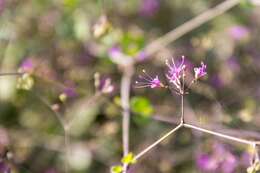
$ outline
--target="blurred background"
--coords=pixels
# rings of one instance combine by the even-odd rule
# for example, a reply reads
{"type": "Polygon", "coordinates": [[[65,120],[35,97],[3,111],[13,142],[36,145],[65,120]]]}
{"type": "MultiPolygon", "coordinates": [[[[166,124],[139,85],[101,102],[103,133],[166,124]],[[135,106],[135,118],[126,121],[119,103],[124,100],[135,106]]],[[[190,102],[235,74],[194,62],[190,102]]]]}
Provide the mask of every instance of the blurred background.
{"type": "MultiPolygon", "coordinates": [[[[232,9],[195,29],[149,57],[142,50],[149,43],[187,21],[222,2],[222,0],[134,0],[128,1],[110,0],[0,0],[0,74],[13,73],[9,75],[0,75],[0,173],[8,173],[11,169],[11,173],[63,173],[67,170],[74,173],[99,173],[108,172],[111,166],[119,163],[122,156],[121,125],[120,81],[122,76],[122,66],[134,59],[139,61],[135,65],[135,73],[132,79],[130,104],[131,110],[130,151],[137,153],[153,142],[177,124],[180,113],[180,97],[168,90],[160,89],[135,89],[135,82],[144,69],[153,76],[158,75],[165,83],[165,60],[172,57],[178,58],[185,54],[189,72],[193,74],[193,67],[199,65],[202,60],[207,64],[208,76],[194,86],[185,100],[185,114],[188,122],[228,134],[248,139],[260,140],[260,119],[259,115],[260,91],[260,38],[260,2],[243,0],[232,9]],[[64,134],[64,127],[67,123],[72,128],[64,134]]],[[[249,167],[252,151],[250,147],[186,129],[182,129],[147,154],[131,168],[131,172],[140,173],[144,172],[155,173],[161,172],[168,173],[194,173],[198,172],[243,173],[249,167]]]]}

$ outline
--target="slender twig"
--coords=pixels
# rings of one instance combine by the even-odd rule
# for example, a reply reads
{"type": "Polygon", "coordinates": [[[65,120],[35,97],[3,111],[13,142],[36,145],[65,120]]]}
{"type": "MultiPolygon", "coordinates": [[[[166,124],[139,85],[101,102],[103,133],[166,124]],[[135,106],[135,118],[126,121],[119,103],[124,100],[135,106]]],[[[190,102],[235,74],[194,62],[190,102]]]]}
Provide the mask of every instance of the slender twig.
{"type": "Polygon", "coordinates": [[[7,72],[5,73],[0,73],[0,76],[17,76],[22,75],[25,73],[13,72],[7,72]]]}
{"type": "MultiPolygon", "coordinates": [[[[129,65],[129,66],[125,68],[123,74],[121,82],[121,92],[120,90],[121,98],[121,102],[123,111],[122,114],[123,115],[122,120],[122,126],[123,132],[122,132],[123,150],[123,156],[126,156],[129,152],[129,135],[130,117],[130,102],[130,91],[131,79],[134,71],[133,68],[132,64],[129,65]]],[[[128,172],[127,171],[127,164],[124,164],[124,173],[128,172]]]]}
{"type": "Polygon", "coordinates": [[[181,100],[181,124],[185,123],[184,122],[184,101],[185,87],[185,81],[184,77],[185,79],[184,69],[182,72],[182,85],[181,100]]]}
{"type": "Polygon", "coordinates": [[[165,139],[175,132],[183,126],[183,125],[181,122],[180,124],[164,135],[152,144],[150,145],[146,148],[140,152],[135,156],[135,160],[137,160],[145,154],[156,146],[165,139]]]}
{"type": "Polygon", "coordinates": [[[235,141],[241,143],[247,144],[250,145],[255,145],[260,143],[257,141],[253,141],[249,140],[236,137],[228,135],[213,131],[206,129],[193,125],[185,123],[186,124],[183,124],[184,127],[192,129],[206,133],[216,136],[230,140],[235,141]]]}
{"type": "Polygon", "coordinates": [[[212,8],[207,10],[201,14],[195,17],[176,28],[157,39],[153,41],[144,48],[143,51],[144,51],[146,56],[149,56],[155,53],[177,39],[186,34],[205,23],[218,16],[222,14],[233,7],[239,4],[240,0],[227,0],[212,8]]]}
{"type": "Polygon", "coordinates": [[[64,134],[64,139],[65,149],[64,147],[65,155],[65,162],[64,169],[65,173],[68,173],[69,171],[68,163],[69,151],[70,146],[69,145],[69,132],[68,123],[63,118],[61,114],[56,111],[53,110],[51,106],[46,100],[42,98],[37,94],[34,95],[53,113],[60,123],[62,127],[64,134]]]}
{"type": "MultiPolygon", "coordinates": [[[[226,128],[225,126],[221,125],[209,124],[205,125],[201,125],[198,123],[192,124],[194,125],[198,125],[202,128],[207,128],[211,127],[212,131],[219,130],[221,129],[222,132],[219,133],[227,133],[232,136],[236,136],[241,135],[239,136],[244,136],[260,139],[260,134],[256,132],[252,131],[238,129],[234,129],[226,128]]],[[[153,117],[152,115],[152,119],[156,121],[164,122],[165,123],[178,125],[179,121],[178,119],[174,117],[170,117],[158,115],[154,115],[153,117]]],[[[189,123],[186,118],[186,123],[190,124],[189,123]]]]}

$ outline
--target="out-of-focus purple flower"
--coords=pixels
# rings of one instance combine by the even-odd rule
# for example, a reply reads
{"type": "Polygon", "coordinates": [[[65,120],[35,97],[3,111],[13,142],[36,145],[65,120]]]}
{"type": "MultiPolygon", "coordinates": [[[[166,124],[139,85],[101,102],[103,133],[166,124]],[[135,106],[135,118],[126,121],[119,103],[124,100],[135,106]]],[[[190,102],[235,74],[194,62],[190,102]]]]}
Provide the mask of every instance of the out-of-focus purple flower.
{"type": "Polygon", "coordinates": [[[238,41],[243,39],[247,37],[248,37],[249,33],[249,32],[248,28],[247,28],[243,26],[234,26],[230,28],[229,29],[229,34],[233,39],[238,41]]]}
{"type": "Polygon", "coordinates": [[[148,57],[144,51],[142,51],[136,56],[134,57],[138,60],[136,61],[143,61],[147,59],[148,57]]]}
{"type": "Polygon", "coordinates": [[[100,75],[99,73],[95,73],[94,77],[95,81],[95,86],[97,91],[102,93],[104,94],[108,94],[114,91],[114,85],[113,87],[111,78],[106,77],[106,78],[101,79],[100,75]]]}
{"type": "Polygon", "coordinates": [[[130,64],[132,64],[134,59],[130,57],[123,53],[119,47],[113,47],[108,50],[108,54],[111,60],[115,63],[121,65],[126,66],[130,64]]]}
{"type": "Polygon", "coordinates": [[[250,165],[250,161],[252,156],[247,152],[244,152],[242,155],[240,160],[241,164],[242,165],[246,167],[248,167],[250,165]]]}
{"type": "Polygon", "coordinates": [[[168,63],[170,62],[167,60],[166,61],[166,65],[167,65],[169,69],[168,70],[168,74],[167,72],[166,76],[170,83],[172,83],[178,88],[176,89],[180,89],[181,85],[180,79],[184,70],[185,70],[186,65],[184,64],[185,58],[186,57],[182,56],[182,59],[180,64],[178,65],[176,65],[173,58],[172,59],[172,63],[168,63]]]}
{"type": "Polygon", "coordinates": [[[6,0],[0,0],[0,14],[4,11],[6,3],[6,0]]]}
{"type": "Polygon", "coordinates": [[[63,92],[69,97],[76,97],[77,95],[76,91],[74,87],[69,87],[65,88],[63,92]]]}
{"type": "Polygon", "coordinates": [[[32,73],[34,69],[34,63],[32,59],[28,58],[29,59],[26,59],[21,63],[19,71],[23,72],[24,73],[32,73]]]}
{"type": "Polygon", "coordinates": [[[147,74],[145,70],[143,70],[144,76],[140,75],[139,76],[140,79],[144,81],[136,81],[137,86],[135,87],[140,88],[146,88],[144,87],[157,88],[164,87],[164,86],[161,81],[160,81],[158,76],[154,77],[154,78],[147,74]]]}
{"type": "Polygon", "coordinates": [[[224,160],[221,164],[221,169],[223,173],[233,173],[235,170],[238,164],[238,161],[236,157],[231,153],[227,153],[223,156],[225,156],[224,160]]]}
{"type": "Polygon", "coordinates": [[[59,173],[53,168],[49,168],[51,169],[47,169],[46,171],[43,172],[46,173],[59,173]]]}
{"type": "Polygon", "coordinates": [[[218,166],[218,164],[216,160],[209,155],[207,154],[199,154],[201,155],[197,156],[196,161],[197,166],[200,170],[205,171],[216,171],[216,170],[218,166]]]}
{"type": "Polygon", "coordinates": [[[140,8],[140,15],[147,17],[150,17],[154,15],[158,12],[160,5],[159,0],[142,0],[140,8]]]}
{"type": "Polygon", "coordinates": [[[198,168],[203,171],[208,172],[213,172],[230,173],[234,173],[239,163],[239,162],[236,156],[231,153],[224,145],[219,143],[215,143],[212,147],[213,147],[212,150],[213,150],[210,154],[200,153],[198,155],[196,161],[198,168]]]}
{"type": "Polygon", "coordinates": [[[227,60],[228,67],[233,70],[235,71],[239,71],[240,67],[239,63],[238,62],[236,57],[233,56],[231,57],[227,60]]]}
{"type": "Polygon", "coordinates": [[[211,79],[211,84],[216,88],[220,88],[224,86],[224,84],[222,80],[219,75],[216,74],[212,76],[211,79]]]}
{"type": "Polygon", "coordinates": [[[195,74],[195,78],[196,80],[206,75],[207,74],[206,69],[207,66],[202,62],[201,61],[201,66],[199,67],[195,67],[194,70],[195,74]]]}
{"type": "Polygon", "coordinates": [[[11,171],[10,167],[4,162],[2,161],[0,161],[0,172],[3,173],[10,173],[11,171]]]}

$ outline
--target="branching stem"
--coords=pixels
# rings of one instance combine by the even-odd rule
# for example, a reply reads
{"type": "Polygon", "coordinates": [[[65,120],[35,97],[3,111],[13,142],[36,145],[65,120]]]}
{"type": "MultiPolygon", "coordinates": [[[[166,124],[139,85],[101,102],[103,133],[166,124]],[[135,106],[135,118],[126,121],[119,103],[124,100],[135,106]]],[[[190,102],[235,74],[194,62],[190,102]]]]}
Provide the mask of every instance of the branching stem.
{"type": "MultiPolygon", "coordinates": [[[[122,131],[123,150],[123,156],[127,156],[127,155],[129,152],[129,137],[130,119],[130,93],[131,79],[134,72],[134,69],[132,64],[131,64],[124,69],[122,78],[121,83],[121,90],[120,92],[121,96],[122,112],[123,117],[122,118],[122,126],[123,132],[122,131]]],[[[128,165],[126,164],[124,164],[124,173],[126,173],[128,165]]]]}

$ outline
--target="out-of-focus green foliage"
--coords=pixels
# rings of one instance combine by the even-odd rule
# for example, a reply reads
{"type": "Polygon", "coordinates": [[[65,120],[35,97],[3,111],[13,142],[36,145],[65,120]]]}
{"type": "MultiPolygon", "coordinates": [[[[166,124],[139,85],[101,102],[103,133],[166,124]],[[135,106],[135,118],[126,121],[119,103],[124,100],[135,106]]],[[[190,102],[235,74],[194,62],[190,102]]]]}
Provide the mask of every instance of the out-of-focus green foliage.
{"type": "MultiPolygon", "coordinates": [[[[136,153],[152,143],[166,131],[170,130],[178,120],[180,115],[180,97],[173,92],[162,89],[136,89],[135,82],[142,69],[147,69],[152,76],[158,76],[166,84],[165,76],[166,70],[165,59],[185,55],[187,63],[187,80],[192,79],[194,66],[202,61],[207,65],[208,76],[204,80],[193,86],[185,99],[185,113],[187,121],[229,133],[245,138],[259,140],[259,133],[260,74],[260,42],[258,37],[260,33],[259,6],[255,0],[242,0],[234,8],[204,24],[148,57],[142,51],[148,44],[194,17],[224,1],[195,0],[134,0],[128,1],[112,0],[0,0],[0,73],[26,72],[22,75],[0,76],[0,165],[8,165],[14,173],[63,173],[67,164],[69,172],[75,173],[92,172],[99,173],[108,172],[111,166],[119,162],[122,157],[122,106],[120,93],[121,77],[126,64],[139,60],[134,66],[135,73],[132,79],[130,99],[131,122],[130,127],[130,150],[136,153]],[[95,81],[95,73],[99,72],[99,82],[95,81]],[[231,128],[231,132],[224,129],[231,128]]],[[[130,168],[132,172],[166,173],[205,172],[205,160],[216,165],[215,172],[226,173],[237,172],[256,171],[259,165],[250,165],[249,161],[252,154],[245,146],[230,145],[211,136],[205,136],[186,130],[180,130],[151,151],[141,160],[130,168]],[[219,152],[227,160],[219,160],[219,152]],[[228,169],[234,168],[229,172],[224,172],[228,169]]],[[[122,172],[122,167],[114,167],[114,172],[122,172]]],[[[125,162],[132,162],[133,156],[125,162]]]]}

